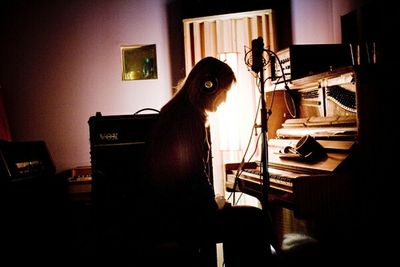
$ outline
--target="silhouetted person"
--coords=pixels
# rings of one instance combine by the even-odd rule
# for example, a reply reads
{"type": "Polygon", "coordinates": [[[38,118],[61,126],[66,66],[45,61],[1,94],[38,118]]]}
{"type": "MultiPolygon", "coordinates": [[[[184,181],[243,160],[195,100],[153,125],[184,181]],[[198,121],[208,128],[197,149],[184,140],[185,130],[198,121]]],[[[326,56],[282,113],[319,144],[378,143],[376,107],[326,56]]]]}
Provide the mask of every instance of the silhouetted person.
{"type": "MultiPolygon", "coordinates": [[[[268,260],[270,253],[270,245],[269,226],[261,209],[249,206],[231,206],[224,197],[215,195],[212,184],[209,178],[210,144],[207,137],[207,113],[216,111],[219,105],[226,100],[227,93],[236,81],[233,71],[227,64],[213,57],[206,57],[199,61],[193,68],[175,95],[160,111],[159,118],[155,125],[153,133],[150,139],[145,176],[149,195],[145,202],[151,205],[148,210],[148,227],[152,229],[146,238],[156,240],[162,238],[166,240],[176,240],[180,245],[188,250],[197,251],[206,244],[214,244],[223,242],[225,261],[225,267],[240,266],[268,266],[268,260]]],[[[195,265],[197,262],[186,262],[187,266],[195,265]]]]}

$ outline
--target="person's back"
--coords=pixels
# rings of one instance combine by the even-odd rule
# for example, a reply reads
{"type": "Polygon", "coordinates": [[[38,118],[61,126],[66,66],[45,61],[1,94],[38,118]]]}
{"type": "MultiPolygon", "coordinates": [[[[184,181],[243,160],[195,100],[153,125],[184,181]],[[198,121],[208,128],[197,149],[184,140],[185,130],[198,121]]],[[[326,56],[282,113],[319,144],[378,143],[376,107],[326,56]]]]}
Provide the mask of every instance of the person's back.
{"type": "Polygon", "coordinates": [[[151,138],[148,157],[147,173],[146,177],[158,202],[154,203],[154,208],[158,211],[153,215],[159,217],[160,223],[164,228],[164,233],[171,231],[172,236],[185,231],[185,236],[199,233],[200,229],[193,231],[199,227],[201,220],[217,210],[213,188],[209,180],[207,169],[209,148],[206,136],[207,108],[216,96],[228,90],[235,79],[233,72],[226,64],[214,58],[205,58],[191,72],[182,87],[177,93],[161,110],[151,138]],[[210,88],[204,87],[206,82],[215,82],[210,88]],[[216,87],[220,77],[224,87],[216,87]]]}
{"type": "MultiPolygon", "coordinates": [[[[237,248],[246,250],[244,256],[252,252],[245,248],[251,248],[258,254],[268,254],[269,246],[269,238],[263,229],[261,233],[254,233],[259,243],[253,245],[244,244],[255,238],[246,235],[234,236],[238,227],[264,227],[265,219],[260,209],[252,207],[239,208],[233,207],[222,197],[216,198],[208,171],[210,145],[207,139],[206,125],[208,112],[215,112],[220,104],[225,101],[228,91],[236,80],[233,70],[225,63],[210,56],[199,61],[191,71],[178,92],[160,111],[159,118],[154,128],[150,139],[148,152],[146,156],[145,178],[152,195],[147,202],[152,204],[148,211],[148,226],[152,229],[153,239],[162,238],[177,240],[188,247],[200,247],[205,243],[214,242],[224,242],[224,248],[230,248],[226,253],[232,260],[228,266],[241,261],[237,248]],[[235,242],[237,238],[245,243],[237,246],[235,242]]],[[[265,259],[266,257],[252,255],[251,259],[265,259]]],[[[239,229],[239,233],[243,231],[248,231],[248,229],[239,229]]]]}

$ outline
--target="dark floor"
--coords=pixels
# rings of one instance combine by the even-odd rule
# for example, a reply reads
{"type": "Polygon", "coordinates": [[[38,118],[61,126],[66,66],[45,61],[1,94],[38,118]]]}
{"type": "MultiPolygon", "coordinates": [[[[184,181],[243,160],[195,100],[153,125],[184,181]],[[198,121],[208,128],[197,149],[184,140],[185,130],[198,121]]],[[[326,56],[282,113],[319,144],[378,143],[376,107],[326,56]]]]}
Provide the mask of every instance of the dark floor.
{"type": "MultiPolygon", "coordinates": [[[[127,248],[131,245],[120,239],[125,236],[117,225],[113,228],[112,223],[108,225],[111,230],[111,235],[107,236],[102,241],[97,234],[96,225],[94,221],[92,205],[88,199],[82,198],[53,199],[50,203],[47,198],[40,198],[40,201],[30,201],[26,198],[24,203],[14,204],[14,209],[4,213],[9,220],[3,228],[6,238],[2,238],[4,255],[15,262],[24,261],[43,263],[47,260],[50,264],[53,258],[62,258],[71,263],[82,262],[94,263],[99,257],[99,251],[103,259],[123,260],[123,257],[116,257],[110,250],[127,256],[128,260],[135,262],[133,255],[151,259],[154,255],[142,255],[120,251],[121,247],[127,248]],[[105,243],[107,248],[100,245],[105,243]]],[[[277,265],[286,267],[303,265],[312,266],[325,266],[329,263],[342,261],[348,254],[348,244],[342,239],[337,238],[343,234],[335,231],[333,226],[329,228],[336,237],[332,239],[321,240],[314,222],[297,219],[291,210],[280,207],[274,207],[271,213],[275,226],[276,241],[274,245],[278,255],[276,259],[277,265]]]]}

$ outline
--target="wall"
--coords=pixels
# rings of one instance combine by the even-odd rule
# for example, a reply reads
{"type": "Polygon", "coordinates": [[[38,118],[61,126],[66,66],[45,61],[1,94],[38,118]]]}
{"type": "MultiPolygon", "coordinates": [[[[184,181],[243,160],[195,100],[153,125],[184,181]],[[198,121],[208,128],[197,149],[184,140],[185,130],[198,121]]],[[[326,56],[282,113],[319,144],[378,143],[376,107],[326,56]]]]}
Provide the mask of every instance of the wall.
{"type": "Polygon", "coordinates": [[[142,108],[150,107],[159,109],[171,96],[171,60],[169,56],[169,41],[166,5],[168,0],[120,0],[108,1],[104,0],[38,1],[23,1],[17,0],[2,8],[3,14],[1,29],[2,41],[0,48],[0,81],[13,141],[42,140],[46,141],[58,172],[75,166],[90,164],[88,119],[98,111],[105,115],[118,114],[131,114],[142,108]],[[120,46],[132,44],[156,44],[157,52],[158,79],[151,80],[121,81],[120,46]]]}
{"type": "MultiPolygon", "coordinates": [[[[0,32],[2,37],[0,45],[0,83],[7,116],[13,140],[17,141],[36,140],[44,140],[48,145],[58,171],[80,165],[90,164],[88,119],[98,111],[105,115],[118,114],[129,114],[146,107],[159,108],[171,97],[172,87],[184,74],[182,43],[181,24],[179,16],[180,1],[166,0],[74,0],[42,1],[14,0],[1,2],[0,32]],[[130,44],[157,44],[158,80],[121,81],[120,46],[130,44]]],[[[340,43],[340,17],[355,8],[362,0],[291,0],[291,15],[292,39],[294,44],[307,43],[340,43]]]]}
{"type": "Polygon", "coordinates": [[[325,1],[317,0],[291,0],[292,14],[292,30],[293,34],[292,36],[293,44],[316,44],[337,43],[341,43],[341,30],[340,17],[360,6],[368,0],[323,0],[325,1]]]}

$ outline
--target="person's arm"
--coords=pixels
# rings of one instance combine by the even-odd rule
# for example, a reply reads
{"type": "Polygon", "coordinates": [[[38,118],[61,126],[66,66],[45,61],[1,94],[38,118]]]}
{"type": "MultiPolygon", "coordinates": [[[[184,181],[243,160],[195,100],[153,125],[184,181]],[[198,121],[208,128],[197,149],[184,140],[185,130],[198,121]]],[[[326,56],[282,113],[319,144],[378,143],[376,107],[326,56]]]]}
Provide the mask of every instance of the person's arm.
{"type": "Polygon", "coordinates": [[[231,203],[227,201],[223,195],[217,194],[215,197],[215,201],[217,204],[219,210],[223,209],[223,208],[231,206],[231,203]]]}

